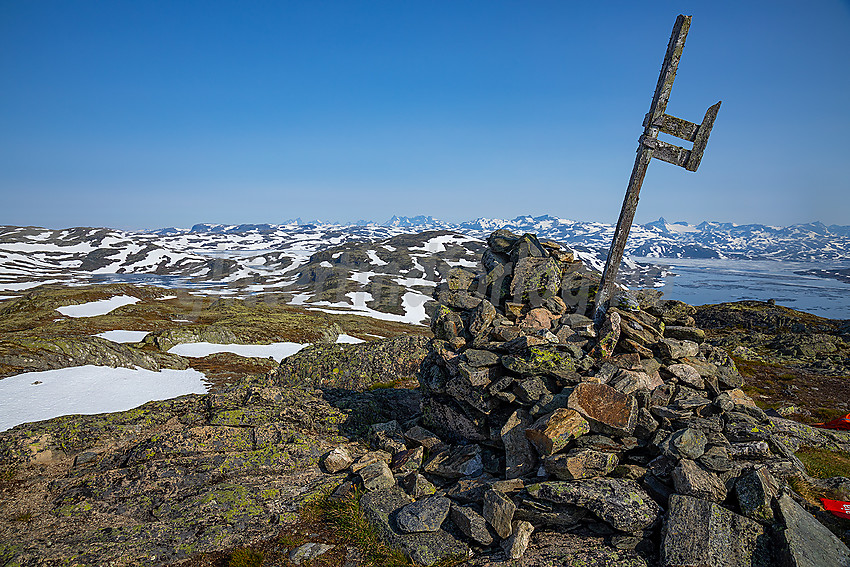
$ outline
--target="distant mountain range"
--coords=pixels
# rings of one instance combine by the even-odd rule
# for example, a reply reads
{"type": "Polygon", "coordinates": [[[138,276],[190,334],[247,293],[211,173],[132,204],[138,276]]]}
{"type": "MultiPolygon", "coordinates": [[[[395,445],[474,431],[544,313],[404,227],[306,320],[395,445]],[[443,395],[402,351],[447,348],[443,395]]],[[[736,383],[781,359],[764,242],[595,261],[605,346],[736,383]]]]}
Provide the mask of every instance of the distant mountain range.
{"type": "MultiPolygon", "coordinates": [[[[780,227],[757,224],[738,225],[733,223],[705,222],[695,225],[679,222],[671,223],[662,218],[656,221],[632,227],[626,252],[630,256],[662,258],[703,258],[766,259],[804,261],[850,260],[850,226],[826,225],[819,222],[780,227]]],[[[613,236],[615,225],[595,222],[575,221],[545,215],[537,217],[520,216],[510,220],[481,218],[456,224],[440,221],[428,216],[404,217],[393,216],[384,226],[422,230],[453,230],[480,237],[501,228],[519,232],[528,232],[574,246],[607,249],[613,236]]]]}
{"type": "MultiPolygon", "coordinates": [[[[57,230],[34,227],[0,226],[0,300],[42,283],[76,284],[119,281],[175,287],[203,288],[208,293],[240,296],[255,293],[280,293],[296,304],[354,309],[360,312],[382,312],[401,317],[411,302],[421,304],[453,265],[479,271],[484,240],[494,230],[503,228],[519,233],[533,233],[569,246],[588,267],[601,271],[615,227],[604,223],[575,221],[546,216],[520,216],[510,220],[482,218],[460,223],[448,223],[429,216],[393,217],[383,225],[364,221],[345,225],[295,220],[279,224],[197,224],[190,228],[167,228],[145,231],[122,231],[113,229],[81,227],[57,230]]],[[[850,227],[814,223],[781,227],[705,222],[695,226],[684,223],[670,223],[664,219],[632,227],[620,278],[630,287],[662,286],[667,268],[640,261],[640,257],[669,258],[715,258],[817,262],[810,275],[845,280],[850,254],[850,227]]]]}
{"type": "MultiPolygon", "coordinates": [[[[660,258],[716,258],[800,261],[821,261],[850,260],[850,226],[828,225],[817,222],[780,227],[758,224],[741,225],[708,221],[693,225],[683,222],[669,222],[661,217],[656,221],[632,227],[626,252],[629,256],[660,258]]],[[[362,235],[363,231],[383,234],[382,227],[397,235],[400,231],[419,232],[437,230],[451,230],[483,239],[493,231],[502,228],[521,233],[528,232],[575,247],[607,250],[614,233],[614,225],[596,222],[576,221],[545,215],[536,217],[520,216],[510,220],[481,218],[459,223],[451,223],[423,215],[413,217],[395,216],[380,225],[363,220],[347,225],[320,222],[304,222],[300,218],[279,224],[247,224],[229,225],[201,223],[187,229],[166,228],[149,231],[149,234],[169,235],[188,234],[244,234],[249,233],[270,235],[283,230],[301,230],[330,229],[362,235]]]]}

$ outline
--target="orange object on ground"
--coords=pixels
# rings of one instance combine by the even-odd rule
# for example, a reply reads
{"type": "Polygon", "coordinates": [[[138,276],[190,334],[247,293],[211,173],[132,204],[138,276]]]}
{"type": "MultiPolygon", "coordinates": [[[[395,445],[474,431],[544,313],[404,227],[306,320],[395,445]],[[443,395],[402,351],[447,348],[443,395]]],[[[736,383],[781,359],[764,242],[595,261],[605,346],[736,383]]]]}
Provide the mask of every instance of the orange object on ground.
{"type": "Polygon", "coordinates": [[[820,498],[826,510],[839,517],[846,519],[850,519],[850,502],[837,501],[820,498]]]}
{"type": "Polygon", "coordinates": [[[838,418],[826,423],[814,424],[814,426],[822,428],[836,429],[843,430],[850,430],[850,414],[848,414],[842,418],[838,418]]]}

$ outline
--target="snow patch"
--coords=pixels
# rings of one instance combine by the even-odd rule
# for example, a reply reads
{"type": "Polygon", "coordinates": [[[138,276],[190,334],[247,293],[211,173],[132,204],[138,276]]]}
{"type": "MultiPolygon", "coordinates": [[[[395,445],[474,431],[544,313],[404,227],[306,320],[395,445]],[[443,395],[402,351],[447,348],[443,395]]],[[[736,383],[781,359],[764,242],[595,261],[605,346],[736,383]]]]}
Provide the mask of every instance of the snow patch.
{"type": "Polygon", "coordinates": [[[196,357],[203,357],[215,353],[228,352],[247,357],[272,358],[278,362],[309,345],[290,342],[282,342],[263,345],[259,344],[219,344],[204,342],[178,344],[167,351],[181,356],[196,357]]]}
{"type": "Polygon", "coordinates": [[[44,420],[68,414],[94,414],[129,410],[150,401],[168,399],[187,394],[204,394],[207,390],[202,373],[193,369],[181,370],[166,369],[158,372],[142,369],[114,368],[88,365],[76,367],[20,374],[0,380],[0,431],[4,431],[22,423],[44,420]]]}
{"type": "Polygon", "coordinates": [[[66,316],[74,318],[98,316],[106,314],[120,307],[127,305],[134,304],[140,301],[139,299],[131,296],[124,295],[120,296],[115,296],[108,299],[90,302],[77,305],[71,305],[58,308],[55,310],[66,316]]]}
{"type": "Polygon", "coordinates": [[[146,331],[120,330],[111,330],[94,335],[117,343],[129,343],[138,342],[144,339],[144,337],[150,332],[146,331]]]}

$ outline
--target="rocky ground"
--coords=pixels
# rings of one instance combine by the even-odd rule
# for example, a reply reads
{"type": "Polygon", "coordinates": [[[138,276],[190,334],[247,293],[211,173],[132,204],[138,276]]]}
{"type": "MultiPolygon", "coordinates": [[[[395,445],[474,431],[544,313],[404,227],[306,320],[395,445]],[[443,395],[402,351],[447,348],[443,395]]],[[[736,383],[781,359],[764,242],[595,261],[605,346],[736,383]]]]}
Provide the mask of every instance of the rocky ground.
{"type": "MultiPolygon", "coordinates": [[[[752,542],[780,535],[789,522],[801,522],[825,538],[810,521],[812,512],[846,542],[849,525],[818,512],[820,494],[850,501],[850,486],[838,477],[828,481],[809,466],[808,451],[826,452],[843,477],[850,476],[850,436],[804,425],[841,411],[847,396],[848,325],[763,303],[744,302],[694,308],[647,293],[616,310],[620,335],[608,344],[583,317],[597,278],[549,243],[542,249],[553,262],[529,261],[544,272],[515,301],[498,254],[509,256],[513,242],[483,258],[491,277],[484,285],[456,269],[435,293],[433,341],[424,328],[348,315],[310,313],[263,297],[250,301],[206,299],[153,287],[38,288],[19,299],[0,303],[0,369],[4,374],[84,364],[183,368],[189,366],[209,374],[212,392],[150,403],[131,411],[93,416],[70,416],[16,427],[0,436],[0,565],[184,565],[195,567],[250,565],[397,565],[402,559],[376,552],[350,533],[351,518],[318,514],[331,492],[343,503],[365,485],[362,509],[380,533],[424,564],[439,559],[421,550],[456,551],[443,562],[476,565],[687,565],[683,550],[701,536],[665,543],[676,525],[755,534],[738,556],[756,557],[752,542]],[[316,342],[280,364],[228,354],[194,359],[164,353],[170,345],[200,340],[212,342],[316,342]],[[125,294],[141,300],[100,317],[73,319],[57,315],[55,307],[125,294]],[[770,521],[742,505],[736,482],[773,486],[770,521]],[[636,417],[622,425],[590,407],[604,394],[612,396],[636,417]],[[121,346],[90,335],[114,328],[152,331],[143,342],[121,346]],[[535,293],[547,300],[548,269],[559,272],[554,290],[568,301],[551,301],[532,314],[535,293]],[[397,525],[424,519],[438,525],[410,539],[397,525]],[[415,499],[430,506],[405,521],[398,513],[415,499]],[[356,346],[331,343],[340,331],[370,341],[356,346]],[[574,424],[570,435],[553,435],[561,422],[574,424]],[[512,506],[519,510],[513,522],[503,512],[512,506]],[[767,433],[747,437],[747,426],[767,433]],[[621,507],[637,493],[640,503],[621,507]],[[559,409],[576,413],[552,419],[559,409]],[[342,456],[339,469],[329,455],[342,456]]],[[[729,565],[716,557],[703,564],[729,565]]]]}

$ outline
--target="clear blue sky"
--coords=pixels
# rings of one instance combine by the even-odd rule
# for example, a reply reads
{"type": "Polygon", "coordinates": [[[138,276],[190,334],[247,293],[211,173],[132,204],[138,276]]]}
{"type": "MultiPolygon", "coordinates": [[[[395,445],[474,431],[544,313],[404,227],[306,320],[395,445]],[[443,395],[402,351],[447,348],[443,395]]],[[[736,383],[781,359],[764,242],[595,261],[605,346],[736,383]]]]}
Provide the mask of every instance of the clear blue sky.
{"type": "Polygon", "coordinates": [[[697,174],[654,160],[646,179],[636,220],[712,220],[785,224],[813,221],[850,225],[850,2],[834,0],[791,1],[613,2],[462,0],[398,1],[50,1],[1,0],[0,9],[0,224],[137,228],[190,225],[196,222],[276,222],[296,217],[344,221],[426,213],[446,220],[548,214],[580,220],[615,222],[675,15],[691,14],[694,18],[667,112],[699,122],[708,105],[724,100],[701,167],[697,174]]]}

